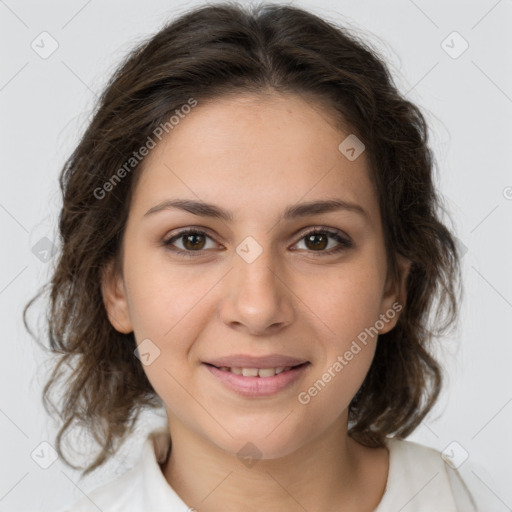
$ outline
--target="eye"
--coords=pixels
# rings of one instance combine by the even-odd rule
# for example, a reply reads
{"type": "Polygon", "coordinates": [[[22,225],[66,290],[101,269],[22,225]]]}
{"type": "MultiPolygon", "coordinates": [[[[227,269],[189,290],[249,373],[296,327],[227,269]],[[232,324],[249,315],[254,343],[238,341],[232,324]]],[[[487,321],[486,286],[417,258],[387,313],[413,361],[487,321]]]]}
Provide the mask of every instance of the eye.
{"type": "Polygon", "coordinates": [[[195,256],[197,255],[192,253],[200,253],[207,248],[205,240],[208,239],[213,241],[213,239],[203,231],[196,229],[187,229],[162,242],[166,246],[175,246],[176,241],[182,244],[182,247],[175,248],[169,247],[176,252],[188,256],[195,256]]]}
{"type": "MultiPolygon", "coordinates": [[[[352,241],[347,237],[342,236],[340,232],[322,227],[308,232],[302,236],[299,242],[300,243],[304,240],[306,247],[305,251],[320,253],[319,255],[330,255],[347,249],[353,247],[352,241]],[[328,250],[324,250],[329,246],[329,239],[334,240],[339,244],[328,250]]],[[[178,233],[168,239],[163,241],[163,245],[175,252],[184,256],[200,256],[204,250],[215,248],[215,242],[212,247],[207,247],[207,240],[213,241],[212,237],[202,230],[189,228],[178,233]]]]}
{"type": "Polygon", "coordinates": [[[323,253],[327,255],[337,253],[343,250],[353,247],[352,241],[347,237],[342,236],[341,232],[332,230],[327,228],[315,228],[315,229],[303,235],[299,242],[300,244],[303,240],[307,251],[312,252],[323,253]],[[339,244],[329,250],[325,250],[329,245],[329,239],[333,239],[339,244]]]}

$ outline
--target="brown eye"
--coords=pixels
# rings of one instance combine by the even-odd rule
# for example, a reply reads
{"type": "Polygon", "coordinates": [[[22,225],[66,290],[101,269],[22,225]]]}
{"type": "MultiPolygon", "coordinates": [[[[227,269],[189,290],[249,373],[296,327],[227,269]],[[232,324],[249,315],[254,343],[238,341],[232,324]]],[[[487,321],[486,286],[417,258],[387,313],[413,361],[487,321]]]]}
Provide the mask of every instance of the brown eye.
{"type": "Polygon", "coordinates": [[[317,230],[308,233],[302,237],[301,242],[303,239],[307,250],[310,252],[322,253],[327,255],[339,252],[346,249],[353,247],[353,244],[351,240],[342,236],[339,232],[326,229],[317,230]],[[325,250],[329,245],[330,239],[334,239],[338,244],[338,246],[334,245],[334,248],[330,248],[329,250],[325,250]]]}
{"type": "MultiPolygon", "coordinates": [[[[330,230],[325,228],[314,230],[306,234],[301,238],[300,243],[304,240],[306,252],[315,253],[319,255],[331,255],[347,249],[353,247],[352,241],[347,237],[341,236],[340,232],[330,230]],[[329,248],[331,239],[338,243],[329,248]]],[[[162,244],[178,254],[186,256],[200,256],[204,251],[216,247],[212,237],[203,231],[194,229],[189,229],[179,233],[164,241],[162,244]],[[207,247],[208,240],[212,241],[213,246],[207,247]]]]}
{"type": "Polygon", "coordinates": [[[200,234],[187,234],[180,237],[184,240],[183,244],[185,248],[191,250],[198,249],[202,249],[205,244],[204,236],[200,234]]]}
{"type": "Polygon", "coordinates": [[[201,251],[206,250],[207,240],[212,240],[212,238],[204,232],[199,230],[193,230],[189,229],[181,232],[164,241],[163,245],[168,247],[174,251],[185,255],[196,256],[192,253],[201,253],[201,251]]]}
{"type": "Polygon", "coordinates": [[[306,246],[311,249],[317,250],[318,249],[325,249],[328,244],[328,237],[324,234],[315,233],[306,236],[305,238],[306,242],[306,246]]]}

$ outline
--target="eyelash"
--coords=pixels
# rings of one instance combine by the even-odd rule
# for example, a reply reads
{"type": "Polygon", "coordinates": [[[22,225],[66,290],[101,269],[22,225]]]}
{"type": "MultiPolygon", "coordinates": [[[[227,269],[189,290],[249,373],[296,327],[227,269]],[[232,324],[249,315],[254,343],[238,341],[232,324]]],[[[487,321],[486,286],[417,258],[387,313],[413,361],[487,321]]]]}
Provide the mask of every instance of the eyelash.
{"type": "MultiPolygon", "coordinates": [[[[298,240],[300,241],[309,236],[321,234],[329,236],[335,239],[340,244],[337,248],[326,251],[315,251],[309,250],[308,252],[314,253],[317,252],[319,256],[336,254],[342,251],[353,247],[352,241],[341,236],[340,232],[324,227],[320,228],[316,228],[302,235],[302,237],[298,240]]],[[[170,238],[162,242],[165,247],[180,255],[187,257],[196,257],[201,255],[206,249],[202,249],[195,251],[176,249],[178,248],[171,247],[173,242],[187,235],[194,234],[203,236],[212,239],[212,237],[200,229],[193,229],[189,228],[174,235],[170,238]]]]}

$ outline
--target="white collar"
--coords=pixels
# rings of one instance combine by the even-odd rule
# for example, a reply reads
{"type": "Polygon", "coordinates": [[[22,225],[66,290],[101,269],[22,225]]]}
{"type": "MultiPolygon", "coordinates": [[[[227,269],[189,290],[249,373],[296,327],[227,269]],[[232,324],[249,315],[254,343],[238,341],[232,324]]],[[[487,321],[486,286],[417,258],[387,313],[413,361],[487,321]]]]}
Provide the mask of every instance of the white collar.
{"type": "MultiPolygon", "coordinates": [[[[400,509],[406,512],[429,512],[433,510],[445,512],[453,512],[457,511],[448,476],[446,464],[436,450],[408,441],[388,438],[386,442],[390,453],[388,478],[386,488],[380,503],[374,512],[395,512],[400,509]]],[[[170,445],[170,435],[167,427],[161,427],[149,433],[145,441],[139,458],[133,467],[115,480],[89,493],[85,508],[75,507],[73,511],[91,510],[91,503],[105,512],[122,512],[148,510],[155,512],[190,512],[191,508],[200,504],[185,504],[164,477],[161,466],[165,462],[170,445]]]]}

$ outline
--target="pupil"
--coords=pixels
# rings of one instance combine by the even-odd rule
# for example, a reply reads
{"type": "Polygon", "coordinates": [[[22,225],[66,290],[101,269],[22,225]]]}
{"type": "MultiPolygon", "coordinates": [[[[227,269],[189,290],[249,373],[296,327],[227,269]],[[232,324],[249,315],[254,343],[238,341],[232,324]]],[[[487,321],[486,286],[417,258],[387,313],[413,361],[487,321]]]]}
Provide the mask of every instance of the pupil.
{"type": "Polygon", "coordinates": [[[326,246],[326,239],[325,235],[321,234],[314,234],[307,237],[308,242],[312,242],[313,247],[316,248],[325,248],[326,246]],[[319,238],[323,238],[323,243],[313,242],[313,240],[319,238]]]}
{"type": "MultiPolygon", "coordinates": [[[[198,248],[197,242],[197,238],[202,238],[202,235],[194,234],[188,234],[190,235],[186,235],[186,239],[185,246],[190,249],[198,248]]],[[[202,244],[201,246],[199,248],[202,248],[202,244]]]]}

